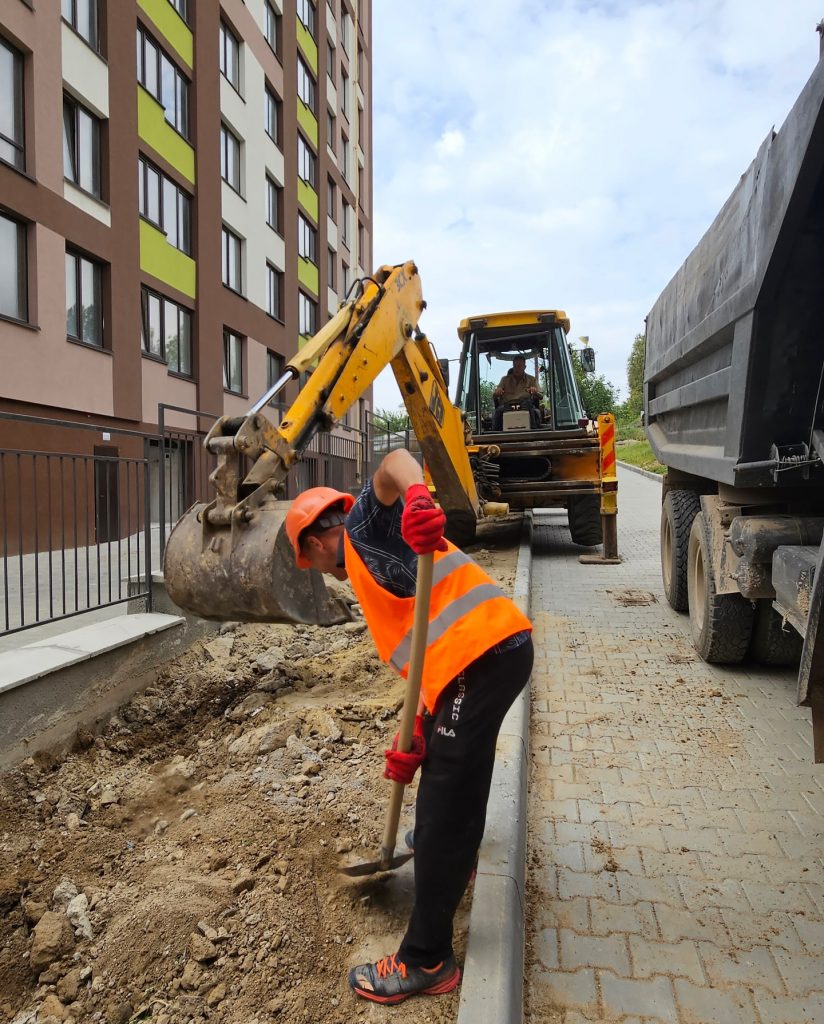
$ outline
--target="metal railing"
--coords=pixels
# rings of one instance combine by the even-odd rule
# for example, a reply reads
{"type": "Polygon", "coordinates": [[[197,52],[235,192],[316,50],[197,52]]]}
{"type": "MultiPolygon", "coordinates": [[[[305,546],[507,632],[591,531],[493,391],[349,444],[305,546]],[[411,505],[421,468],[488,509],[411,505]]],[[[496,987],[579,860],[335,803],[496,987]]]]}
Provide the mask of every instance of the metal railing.
{"type": "Polygon", "coordinates": [[[156,556],[150,516],[149,464],[146,451],[147,434],[105,426],[0,412],[0,427],[5,438],[17,423],[30,442],[27,446],[4,445],[0,450],[0,533],[2,537],[2,606],[0,610],[0,634],[17,632],[32,626],[143,598],[151,605],[151,573],[156,556]],[[126,453],[111,444],[94,445],[94,452],[73,450],[88,446],[77,433],[93,431],[106,441],[117,435],[126,453]],[[45,431],[57,450],[36,450],[37,434],[45,431]]]}

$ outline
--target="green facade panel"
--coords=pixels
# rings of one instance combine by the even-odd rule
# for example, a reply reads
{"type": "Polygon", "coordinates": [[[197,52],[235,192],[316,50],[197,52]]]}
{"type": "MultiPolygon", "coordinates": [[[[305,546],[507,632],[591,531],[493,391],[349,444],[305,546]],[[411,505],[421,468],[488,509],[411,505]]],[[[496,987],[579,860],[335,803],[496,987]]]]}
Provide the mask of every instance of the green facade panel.
{"type": "Polygon", "coordinates": [[[312,187],[299,177],[297,193],[299,203],[303,208],[317,223],[319,215],[319,202],[318,195],[312,187]]]}
{"type": "Polygon", "coordinates": [[[310,261],[302,257],[298,257],[298,276],[300,284],[307,290],[317,297],[319,293],[319,274],[318,267],[310,261]]]}
{"type": "Polygon", "coordinates": [[[170,285],[193,299],[196,297],[196,265],[195,261],[168,243],[165,235],[158,229],[141,218],[140,223],[140,264],[141,270],[170,285]]]}
{"type": "Polygon", "coordinates": [[[195,152],[192,146],[165,120],[164,107],[142,87],[138,84],[138,136],[174,167],[191,183],[195,183],[195,152]]]}
{"type": "Polygon", "coordinates": [[[193,67],[194,53],[192,32],[167,0],[138,0],[138,6],[146,13],[178,55],[189,67],[193,67]]]}
{"type": "Polygon", "coordinates": [[[318,71],[318,51],[317,44],[299,18],[297,18],[297,42],[307,62],[316,75],[318,71]]]}
{"type": "Polygon", "coordinates": [[[316,119],[309,108],[308,108],[298,96],[297,103],[297,118],[299,124],[307,138],[317,149],[318,143],[318,123],[316,119]]]}

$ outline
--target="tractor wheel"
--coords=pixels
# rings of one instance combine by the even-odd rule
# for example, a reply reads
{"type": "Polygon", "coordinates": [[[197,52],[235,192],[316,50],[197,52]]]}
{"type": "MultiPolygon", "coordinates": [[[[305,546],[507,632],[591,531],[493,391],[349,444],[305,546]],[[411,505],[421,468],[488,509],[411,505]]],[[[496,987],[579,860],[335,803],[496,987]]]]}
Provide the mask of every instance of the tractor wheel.
{"type": "Polygon", "coordinates": [[[603,536],[600,509],[600,497],[596,495],[586,495],[568,499],[568,517],[570,533],[573,543],[582,546],[593,547],[599,545],[603,542],[603,536]]]}
{"type": "Polygon", "coordinates": [[[666,495],[662,507],[660,530],[660,548],[662,575],[665,594],[670,605],[675,611],[683,612],[688,610],[687,577],[687,558],[690,532],[693,520],[700,509],[700,498],[695,492],[683,490],[669,490],[666,495]]]}
{"type": "Polygon", "coordinates": [[[771,599],[758,600],[756,604],[755,620],[750,650],[751,657],[756,661],[766,665],[779,666],[797,666],[800,660],[803,642],[799,634],[790,625],[784,630],[782,617],[773,609],[771,599]]]}
{"type": "Polygon", "coordinates": [[[701,658],[708,663],[731,664],[740,662],[747,652],[752,634],[754,614],[753,604],[738,594],[717,594],[715,586],[710,531],[703,514],[699,511],[694,518],[689,536],[687,574],[689,611],[693,642],[701,658]]]}

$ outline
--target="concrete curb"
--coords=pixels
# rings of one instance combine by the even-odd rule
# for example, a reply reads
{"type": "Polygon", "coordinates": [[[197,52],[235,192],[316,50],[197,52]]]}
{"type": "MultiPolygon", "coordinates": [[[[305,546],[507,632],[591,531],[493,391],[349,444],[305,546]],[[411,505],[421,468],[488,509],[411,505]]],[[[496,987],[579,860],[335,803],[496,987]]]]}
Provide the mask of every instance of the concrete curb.
{"type": "MultiPolygon", "coordinates": [[[[481,849],[472,905],[457,1024],[478,1024],[483,1021],[496,1024],[521,1024],[523,1016],[525,931],[525,897],[530,688],[528,684],[513,705],[503,723],[499,736],[484,838],[481,849]]],[[[526,515],[519,552],[513,596],[518,607],[528,616],[530,609],[532,515],[526,515]]]]}
{"type": "Polygon", "coordinates": [[[617,459],[617,465],[621,467],[648,478],[654,480],[661,482],[663,481],[663,475],[655,473],[622,461],[617,459]]]}

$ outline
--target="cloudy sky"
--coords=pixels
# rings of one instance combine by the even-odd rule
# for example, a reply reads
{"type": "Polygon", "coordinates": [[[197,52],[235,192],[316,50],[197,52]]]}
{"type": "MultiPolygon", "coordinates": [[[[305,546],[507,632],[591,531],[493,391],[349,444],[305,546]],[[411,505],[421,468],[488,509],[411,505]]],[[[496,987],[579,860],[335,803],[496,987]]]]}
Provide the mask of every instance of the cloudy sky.
{"type": "MultiPolygon", "coordinates": [[[[819,56],[815,24],[824,16],[824,0],[423,0],[410,4],[373,0],[374,66],[374,262],[417,261],[428,308],[421,323],[441,357],[458,355],[456,326],[463,316],[518,308],[564,308],[572,320],[571,336],[588,335],[597,353],[598,369],[623,389],[628,351],[656,297],[709,225],[772,126],[779,128],[819,56]]],[[[375,407],[396,409],[401,403],[392,375],[384,372],[375,387],[375,407]]]]}

